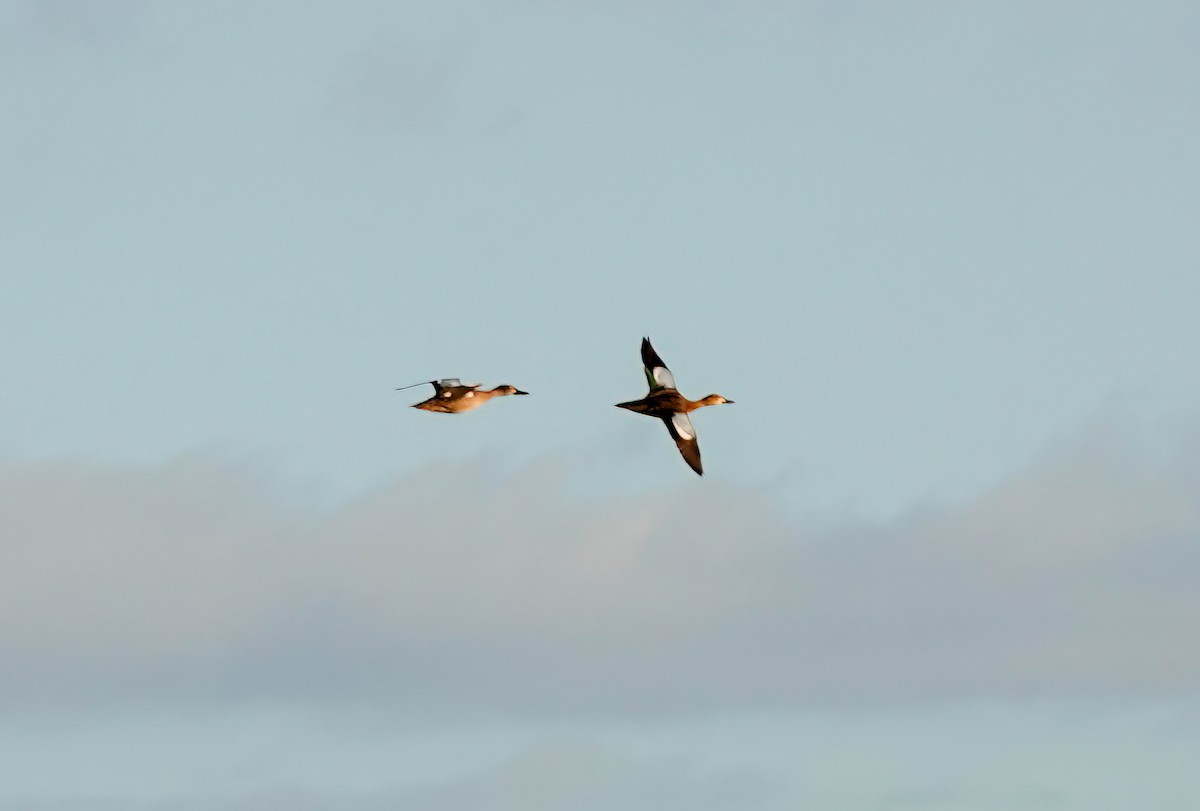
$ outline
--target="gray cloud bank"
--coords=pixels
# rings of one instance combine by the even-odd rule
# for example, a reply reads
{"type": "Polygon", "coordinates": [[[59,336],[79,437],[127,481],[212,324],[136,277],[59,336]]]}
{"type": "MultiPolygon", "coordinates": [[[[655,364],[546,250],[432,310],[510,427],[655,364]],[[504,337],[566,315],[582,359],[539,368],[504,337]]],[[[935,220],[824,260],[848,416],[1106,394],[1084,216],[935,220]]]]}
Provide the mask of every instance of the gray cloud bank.
{"type": "Polygon", "coordinates": [[[230,464],[190,458],[156,469],[105,469],[73,462],[4,464],[0,471],[0,681],[6,701],[81,701],[180,693],[202,700],[263,697],[326,701],[386,700],[400,705],[542,710],[651,709],[790,703],[1096,694],[1160,695],[1200,687],[1200,652],[1193,643],[1200,612],[1200,472],[1197,432],[1188,426],[1151,438],[1127,426],[1098,426],[1050,450],[1025,470],[968,505],[927,507],[884,525],[788,516],[766,497],[709,480],[684,482],[678,490],[588,502],[565,493],[571,470],[553,461],[500,477],[468,462],[428,468],[319,518],[280,503],[269,485],[230,464]]]}

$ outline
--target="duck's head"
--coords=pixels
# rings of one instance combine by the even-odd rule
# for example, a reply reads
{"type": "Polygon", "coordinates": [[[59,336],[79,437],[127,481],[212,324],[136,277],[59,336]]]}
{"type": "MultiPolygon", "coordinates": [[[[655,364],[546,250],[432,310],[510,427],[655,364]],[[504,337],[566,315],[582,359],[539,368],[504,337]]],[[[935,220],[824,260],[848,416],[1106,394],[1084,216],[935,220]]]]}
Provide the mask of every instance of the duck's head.
{"type": "Polygon", "coordinates": [[[508,384],[504,384],[493,389],[494,393],[500,396],[519,395],[528,395],[528,392],[517,389],[516,387],[508,384]]]}
{"type": "Polygon", "coordinates": [[[735,402],[717,394],[711,394],[701,399],[700,404],[707,406],[723,404],[732,404],[735,402]]]}

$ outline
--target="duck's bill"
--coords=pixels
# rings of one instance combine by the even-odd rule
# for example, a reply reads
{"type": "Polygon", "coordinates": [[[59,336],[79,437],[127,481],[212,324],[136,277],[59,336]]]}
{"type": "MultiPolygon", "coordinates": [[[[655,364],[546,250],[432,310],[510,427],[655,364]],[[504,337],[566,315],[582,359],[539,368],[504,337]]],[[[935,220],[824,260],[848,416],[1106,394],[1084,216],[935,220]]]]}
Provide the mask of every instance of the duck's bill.
{"type": "Polygon", "coordinates": [[[528,395],[529,393],[525,391],[519,390],[514,391],[515,396],[516,395],[528,395]]]}

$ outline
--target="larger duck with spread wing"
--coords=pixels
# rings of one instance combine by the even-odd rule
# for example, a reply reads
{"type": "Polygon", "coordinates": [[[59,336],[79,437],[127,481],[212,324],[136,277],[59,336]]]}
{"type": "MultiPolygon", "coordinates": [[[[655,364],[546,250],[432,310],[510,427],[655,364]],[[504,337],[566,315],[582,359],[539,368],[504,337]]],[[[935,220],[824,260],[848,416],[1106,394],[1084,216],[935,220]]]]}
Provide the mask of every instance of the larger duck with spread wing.
{"type": "Polygon", "coordinates": [[[689,417],[690,412],[702,407],[734,402],[718,394],[711,394],[693,402],[678,392],[673,375],[653,348],[648,338],[644,338],[641,347],[645,373],[649,386],[649,391],[645,397],[639,400],[615,404],[619,407],[662,420],[684,459],[697,474],[703,475],[700,452],[695,430],[689,417]]]}

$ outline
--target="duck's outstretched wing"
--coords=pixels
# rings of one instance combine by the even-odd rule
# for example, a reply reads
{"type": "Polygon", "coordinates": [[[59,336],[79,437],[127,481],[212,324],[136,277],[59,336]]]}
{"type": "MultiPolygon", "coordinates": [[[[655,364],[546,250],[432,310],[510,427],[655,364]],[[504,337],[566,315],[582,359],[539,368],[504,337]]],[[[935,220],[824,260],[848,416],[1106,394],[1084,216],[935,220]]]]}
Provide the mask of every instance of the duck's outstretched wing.
{"type": "Polygon", "coordinates": [[[673,375],[651,345],[649,339],[645,337],[640,348],[648,384],[651,392],[663,389],[675,389],[676,385],[673,375]]]}
{"type": "Polygon", "coordinates": [[[695,430],[687,414],[682,412],[677,412],[671,418],[663,417],[662,419],[685,461],[699,475],[703,475],[700,451],[695,430]]]}

